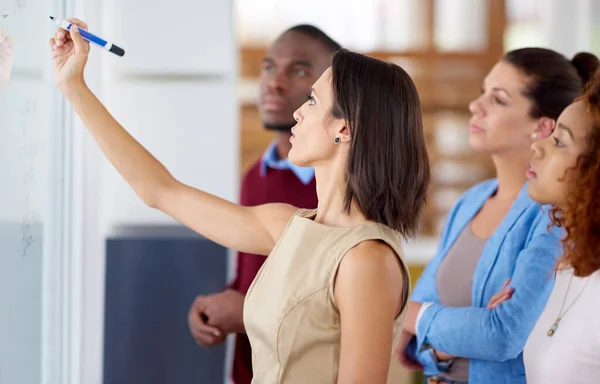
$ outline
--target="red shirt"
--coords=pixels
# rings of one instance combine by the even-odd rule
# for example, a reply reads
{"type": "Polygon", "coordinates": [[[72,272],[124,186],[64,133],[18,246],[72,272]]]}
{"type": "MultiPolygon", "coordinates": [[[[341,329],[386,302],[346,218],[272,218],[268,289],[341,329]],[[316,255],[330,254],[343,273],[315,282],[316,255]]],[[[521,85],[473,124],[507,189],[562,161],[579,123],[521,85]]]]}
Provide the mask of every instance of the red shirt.
{"type": "MultiPolygon", "coordinates": [[[[241,185],[241,206],[254,206],[269,203],[286,203],[301,208],[313,209],[317,207],[316,185],[314,177],[307,185],[303,183],[291,169],[276,169],[267,167],[265,172],[261,172],[262,160],[258,160],[246,174],[241,185]]],[[[250,384],[252,379],[252,362],[250,342],[245,334],[237,334],[235,347],[232,377],[235,384],[250,384]]],[[[236,278],[229,287],[242,293],[246,294],[258,271],[267,258],[263,256],[238,252],[237,257],[237,269],[236,278]]]]}

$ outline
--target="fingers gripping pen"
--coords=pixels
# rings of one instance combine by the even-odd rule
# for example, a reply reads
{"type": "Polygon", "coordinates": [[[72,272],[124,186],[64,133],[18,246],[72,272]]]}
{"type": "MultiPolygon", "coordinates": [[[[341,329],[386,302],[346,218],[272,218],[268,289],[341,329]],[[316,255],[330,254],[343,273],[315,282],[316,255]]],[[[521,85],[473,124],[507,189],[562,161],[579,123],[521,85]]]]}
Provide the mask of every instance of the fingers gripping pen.
{"type": "MultiPolygon", "coordinates": [[[[122,56],[126,53],[123,49],[116,45],[106,41],[103,39],[81,28],[79,29],[81,37],[88,41],[94,43],[108,51],[113,53],[119,56],[122,56]]],[[[50,19],[54,21],[56,25],[65,30],[69,31],[73,24],[67,20],[50,16],[50,19]]]]}

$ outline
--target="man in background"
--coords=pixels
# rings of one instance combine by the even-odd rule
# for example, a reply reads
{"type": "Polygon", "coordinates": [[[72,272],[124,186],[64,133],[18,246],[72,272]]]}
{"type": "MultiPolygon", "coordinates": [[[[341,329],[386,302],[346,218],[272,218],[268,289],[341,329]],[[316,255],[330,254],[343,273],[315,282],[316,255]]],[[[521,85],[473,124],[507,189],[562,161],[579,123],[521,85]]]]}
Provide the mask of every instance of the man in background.
{"type": "MultiPolygon", "coordinates": [[[[241,188],[241,205],[254,206],[269,203],[287,203],[300,208],[317,208],[317,199],[313,169],[292,165],[287,158],[290,148],[291,128],[296,124],[293,114],[307,99],[311,92],[312,85],[331,64],[333,55],[342,47],[317,28],[309,25],[298,25],[287,30],[270,46],[262,64],[260,80],[260,94],[259,111],[265,128],[276,132],[275,139],[262,156],[250,169],[244,177],[241,188]]],[[[231,285],[222,292],[196,298],[190,309],[188,319],[190,330],[197,343],[204,346],[212,346],[222,343],[229,333],[237,333],[232,377],[235,384],[250,384],[252,379],[252,361],[250,345],[243,325],[243,306],[245,295],[249,287],[266,258],[260,255],[254,255],[240,252],[237,256],[237,274],[231,285]]]]}

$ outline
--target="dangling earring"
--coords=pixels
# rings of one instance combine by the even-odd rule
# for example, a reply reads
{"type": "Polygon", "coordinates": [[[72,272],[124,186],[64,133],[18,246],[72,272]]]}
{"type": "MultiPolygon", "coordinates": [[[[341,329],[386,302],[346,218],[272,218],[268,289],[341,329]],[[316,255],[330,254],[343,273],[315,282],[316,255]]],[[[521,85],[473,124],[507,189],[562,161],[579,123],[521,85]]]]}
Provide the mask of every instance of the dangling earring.
{"type": "Polygon", "coordinates": [[[334,142],[334,144],[339,144],[340,142],[340,137],[335,137],[334,142]]]}

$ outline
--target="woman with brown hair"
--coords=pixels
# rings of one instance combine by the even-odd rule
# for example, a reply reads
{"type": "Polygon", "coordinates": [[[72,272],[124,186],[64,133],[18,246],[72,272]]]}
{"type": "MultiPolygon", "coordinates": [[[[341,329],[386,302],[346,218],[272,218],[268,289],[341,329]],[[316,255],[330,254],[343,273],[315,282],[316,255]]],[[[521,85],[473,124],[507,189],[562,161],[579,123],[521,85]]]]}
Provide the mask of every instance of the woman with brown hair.
{"type": "Polygon", "coordinates": [[[254,254],[269,255],[248,291],[244,308],[244,323],[252,348],[254,376],[253,383],[386,383],[395,336],[402,326],[408,298],[410,283],[399,240],[416,233],[429,182],[429,162],[423,133],[419,97],[411,78],[398,66],[344,50],[335,55],[332,66],[316,82],[305,104],[294,113],[296,124],[292,129],[290,161],[298,166],[310,166],[315,169],[318,206],[316,210],[301,210],[285,204],[270,204],[253,207],[242,207],[179,182],[114,119],[86,86],[83,74],[90,46],[79,36],[78,27],[87,28],[81,21],[74,20],[71,32],[59,30],[50,42],[56,82],[106,156],[146,204],[164,212],[208,238],[226,247],[254,254]]]}

